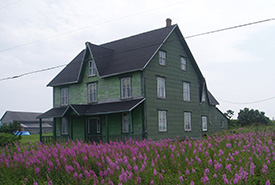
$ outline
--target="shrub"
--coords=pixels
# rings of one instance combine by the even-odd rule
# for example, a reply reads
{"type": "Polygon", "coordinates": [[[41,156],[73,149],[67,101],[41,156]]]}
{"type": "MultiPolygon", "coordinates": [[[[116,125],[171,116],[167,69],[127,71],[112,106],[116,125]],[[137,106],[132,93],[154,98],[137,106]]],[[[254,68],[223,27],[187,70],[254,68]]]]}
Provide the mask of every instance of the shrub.
{"type": "Polygon", "coordinates": [[[16,136],[12,134],[8,133],[0,133],[0,146],[3,147],[7,145],[8,144],[13,144],[22,138],[20,137],[22,136],[16,136]]]}
{"type": "Polygon", "coordinates": [[[12,123],[7,124],[3,124],[0,129],[0,133],[8,133],[13,134],[13,132],[15,132],[21,129],[20,124],[21,123],[17,121],[13,121],[12,123]]]}

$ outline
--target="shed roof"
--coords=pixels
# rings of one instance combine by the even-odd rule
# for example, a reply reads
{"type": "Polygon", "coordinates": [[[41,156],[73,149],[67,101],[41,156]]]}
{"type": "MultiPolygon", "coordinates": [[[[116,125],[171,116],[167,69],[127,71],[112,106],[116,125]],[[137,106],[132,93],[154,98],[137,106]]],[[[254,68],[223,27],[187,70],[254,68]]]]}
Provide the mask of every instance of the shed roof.
{"type": "MultiPolygon", "coordinates": [[[[1,123],[9,123],[15,121],[15,120],[21,122],[27,122],[31,123],[38,122],[37,116],[38,116],[43,113],[31,112],[27,112],[11,111],[6,111],[4,115],[3,115],[1,119],[1,123]]],[[[52,119],[48,120],[48,121],[52,121],[50,120],[52,119]]]]}

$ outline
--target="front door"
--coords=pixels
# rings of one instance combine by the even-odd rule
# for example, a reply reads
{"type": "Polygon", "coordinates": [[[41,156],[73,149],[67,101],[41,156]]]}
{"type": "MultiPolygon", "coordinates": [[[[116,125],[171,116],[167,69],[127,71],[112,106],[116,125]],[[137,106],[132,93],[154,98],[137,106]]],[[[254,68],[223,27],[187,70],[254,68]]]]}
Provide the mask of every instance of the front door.
{"type": "Polygon", "coordinates": [[[93,141],[98,141],[100,138],[99,137],[101,133],[101,127],[99,119],[96,117],[94,118],[89,118],[88,121],[88,129],[87,127],[88,135],[88,140],[93,141]]]}

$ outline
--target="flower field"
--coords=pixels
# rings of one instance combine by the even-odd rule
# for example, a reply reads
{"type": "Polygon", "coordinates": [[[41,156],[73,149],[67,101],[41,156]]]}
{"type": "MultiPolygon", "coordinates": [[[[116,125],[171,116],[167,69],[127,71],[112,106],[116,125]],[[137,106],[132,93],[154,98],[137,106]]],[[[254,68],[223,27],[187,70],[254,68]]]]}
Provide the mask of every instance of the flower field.
{"type": "Polygon", "coordinates": [[[264,131],[262,132],[238,133],[220,133],[199,139],[201,140],[184,139],[153,141],[154,140],[134,141],[130,140],[124,142],[99,143],[101,144],[68,141],[67,143],[57,143],[54,145],[46,145],[39,143],[24,146],[20,144],[13,146],[7,146],[1,149],[0,160],[0,184],[106,184],[110,185],[115,184],[275,184],[275,133],[264,131]]]}

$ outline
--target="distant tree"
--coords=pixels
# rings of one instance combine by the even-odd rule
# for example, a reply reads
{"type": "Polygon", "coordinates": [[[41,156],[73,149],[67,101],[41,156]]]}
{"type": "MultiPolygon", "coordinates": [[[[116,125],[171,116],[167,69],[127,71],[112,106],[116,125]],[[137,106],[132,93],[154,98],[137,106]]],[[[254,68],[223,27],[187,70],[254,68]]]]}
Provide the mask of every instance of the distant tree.
{"type": "Polygon", "coordinates": [[[12,121],[14,122],[7,124],[3,124],[0,129],[0,133],[8,133],[13,134],[13,132],[19,131],[21,129],[20,122],[16,121],[12,121]]]}
{"type": "Polygon", "coordinates": [[[234,115],[234,111],[229,109],[230,110],[228,110],[223,114],[229,119],[231,119],[234,115]]]}
{"type": "Polygon", "coordinates": [[[240,110],[240,112],[238,114],[238,123],[242,126],[247,126],[252,124],[253,123],[266,124],[271,123],[270,119],[267,117],[266,117],[264,112],[260,112],[260,111],[256,109],[257,110],[246,108],[242,109],[244,110],[240,110]]]}

